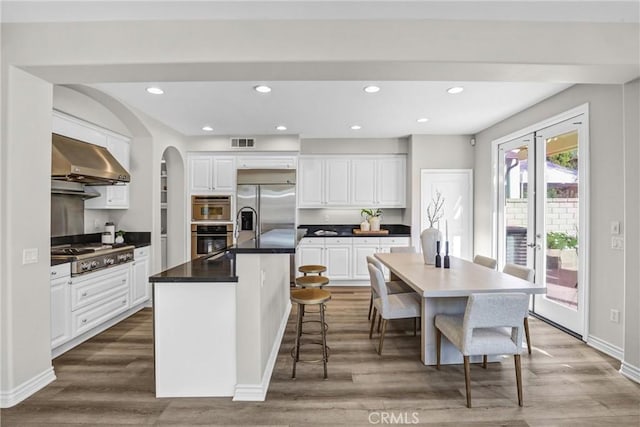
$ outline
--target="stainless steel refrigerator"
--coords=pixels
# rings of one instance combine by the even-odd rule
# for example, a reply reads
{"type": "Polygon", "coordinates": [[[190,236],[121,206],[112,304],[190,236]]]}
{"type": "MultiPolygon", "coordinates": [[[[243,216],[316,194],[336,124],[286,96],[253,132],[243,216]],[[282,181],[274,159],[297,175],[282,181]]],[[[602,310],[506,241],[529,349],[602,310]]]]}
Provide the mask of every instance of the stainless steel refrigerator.
{"type": "Polygon", "coordinates": [[[296,196],[295,191],[296,171],[285,169],[252,169],[244,170],[240,169],[237,176],[236,231],[237,243],[242,243],[258,237],[262,245],[288,245],[295,246],[296,240],[296,196]]]}

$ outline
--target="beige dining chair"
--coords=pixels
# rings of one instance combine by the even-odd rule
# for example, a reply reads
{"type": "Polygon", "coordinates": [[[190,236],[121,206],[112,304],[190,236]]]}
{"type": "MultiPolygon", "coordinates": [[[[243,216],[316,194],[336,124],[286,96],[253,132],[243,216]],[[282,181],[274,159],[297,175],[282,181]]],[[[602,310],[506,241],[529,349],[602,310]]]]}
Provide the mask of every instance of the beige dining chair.
{"type": "Polygon", "coordinates": [[[522,293],[487,293],[483,294],[471,294],[468,299],[464,315],[455,315],[439,314],[435,316],[436,335],[437,369],[440,369],[441,344],[442,334],[463,354],[467,407],[471,409],[470,374],[469,357],[474,355],[501,354],[514,354],[518,400],[518,404],[522,407],[522,387],[520,354],[522,350],[523,325],[522,320],[528,308],[529,295],[522,293]]]}
{"type": "MultiPolygon", "coordinates": [[[[404,282],[398,280],[396,281],[390,281],[386,282],[387,290],[388,294],[393,294],[413,292],[412,288],[404,282]]],[[[373,307],[373,300],[378,297],[375,293],[374,287],[371,287],[371,295],[370,299],[368,319],[375,323],[375,315],[372,320],[371,314],[373,307]]],[[[371,256],[366,257],[367,264],[372,264],[376,266],[380,271],[384,271],[383,266],[380,261],[375,258],[371,256]]]]}
{"type": "MultiPolygon", "coordinates": [[[[420,316],[421,304],[421,298],[416,292],[389,294],[387,288],[382,271],[373,264],[369,262],[368,267],[370,276],[372,289],[375,291],[376,297],[373,302],[373,319],[375,320],[376,313],[380,314],[382,321],[382,328],[380,334],[378,350],[378,355],[382,354],[385,333],[388,320],[414,318],[414,337],[417,332],[417,320],[420,316]]],[[[372,338],[375,321],[372,321],[370,328],[369,338],[372,338]]]]}
{"type": "MultiPolygon", "coordinates": [[[[534,277],[534,270],[524,266],[513,264],[507,263],[503,268],[503,273],[511,275],[522,279],[533,283],[534,277]]],[[[528,354],[531,354],[531,345],[529,328],[528,317],[528,311],[524,318],[524,327],[526,339],[528,354]]]]}
{"type": "Polygon", "coordinates": [[[484,266],[488,268],[496,270],[497,262],[495,259],[481,255],[476,255],[473,260],[474,263],[480,265],[484,266]]]}

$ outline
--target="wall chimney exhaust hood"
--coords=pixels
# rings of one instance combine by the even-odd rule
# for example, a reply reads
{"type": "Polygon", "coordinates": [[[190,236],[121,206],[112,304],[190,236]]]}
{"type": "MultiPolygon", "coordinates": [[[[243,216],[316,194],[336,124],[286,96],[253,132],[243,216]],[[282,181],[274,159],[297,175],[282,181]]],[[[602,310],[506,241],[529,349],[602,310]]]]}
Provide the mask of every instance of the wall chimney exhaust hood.
{"type": "Polygon", "coordinates": [[[52,137],[52,179],[77,182],[87,185],[110,185],[118,183],[129,183],[130,175],[120,164],[106,148],[81,141],[54,133],[52,137]]]}

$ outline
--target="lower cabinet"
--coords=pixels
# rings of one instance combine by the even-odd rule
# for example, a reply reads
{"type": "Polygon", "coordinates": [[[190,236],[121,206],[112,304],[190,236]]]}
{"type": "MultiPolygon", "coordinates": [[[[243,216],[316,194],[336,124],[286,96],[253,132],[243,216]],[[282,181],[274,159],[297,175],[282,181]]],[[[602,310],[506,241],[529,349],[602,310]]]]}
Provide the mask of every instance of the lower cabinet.
{"type": "Polygon", "coordinates": [[[72,337],[76,337],[125,311],[129,308],[129,289],[130,265],[114,267],[101,271],[73,277],[71,281],[71,315],[72,337]]]}
{"type": "MultiPolygon", "coordinates": [[[[410,237],[355,237],[353,238],[303,238],[297,249],[297,266],[311,264],[318,264],[327,266],[327,276],[331,280],[369,280],[369,274],[367,266],[366,257],[379,252],[390,252],[390,248],[396,246],[410,246],[410,237]]],[[[385,269],[385,276],[388,277],[388,270],[385,269]]]]}
{"type": "MultiPolygon", "coordinates": [[[[71,341],[134,307],[146,302],[150,298],[149,272],[150,246],[135,249],[133,262],[93,272],[71,277],[69,264],[51,267],[51,345],[53,349],[71,341]]],[[[66,345],[78,345],[84,338],[80,338],[66,345]]]]}
{"type": "MultiPolygon", "coordinates": [[[[62,272],[63,276],[51,280],[51,347],[54,348],[66,342],[71,339],[71,324],[69,314],[71,310],[70,303],[70,287],[71,281],[69,264],[64,264],[66,267],[66,272],[62,272]]],[[[57,271],[56,274],[59,274],[61,270],[58,265],[57,271]]]]}
{"type": "Polygon", "coordinates": [[[148,281],[149,273],[149,251],[150,247],[135,248],[134,257],[134,261],[132,264],[132,272],[131,277],[132,281],[131,286],[131,305],[134,306],[148,300],[150,295],[150,286],[148,281]]]}

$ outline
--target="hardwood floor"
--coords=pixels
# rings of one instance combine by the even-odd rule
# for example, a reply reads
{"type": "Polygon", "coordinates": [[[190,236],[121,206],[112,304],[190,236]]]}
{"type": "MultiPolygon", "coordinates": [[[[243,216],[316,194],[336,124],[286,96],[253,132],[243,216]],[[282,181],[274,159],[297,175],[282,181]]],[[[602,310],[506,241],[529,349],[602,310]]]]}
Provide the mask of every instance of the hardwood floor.
{"type": "Polygon", "coordinates": [[[144,310],[54,360],[56,381],[15,407],[1,410],[1,426],[138,425],[333,425],[410,424],[494,426],[593,426],[608,425],[637,427],[640,423],[640,386],[617,373],[618,362],[536,319],[529,319],[534,347],[532,355],[522,354],[524,408],[518,408],[513,357],[501,363],[491,363],[486,371],[478,365],[471,365],[473,409],[466,409],[463,365],[443,366],[440,371],[420,364],[419,337],[413,337],[411,320],[390,322],[382,358],[375,353],[375,339],[369,341],[367,315],[369,294],[366,288],[329,288],[334,296],[327,306],[328,342],[331,348],[328,381],[322,381],[322,364],[298,364],[296,381],[290,379],[292,364],[289,352],[294,340],[295,318],[292,313],[275,368],[266,402],[232,402],[230,398],[208,398],[158,399],[154,398],[151,310],[144,310]]]}

